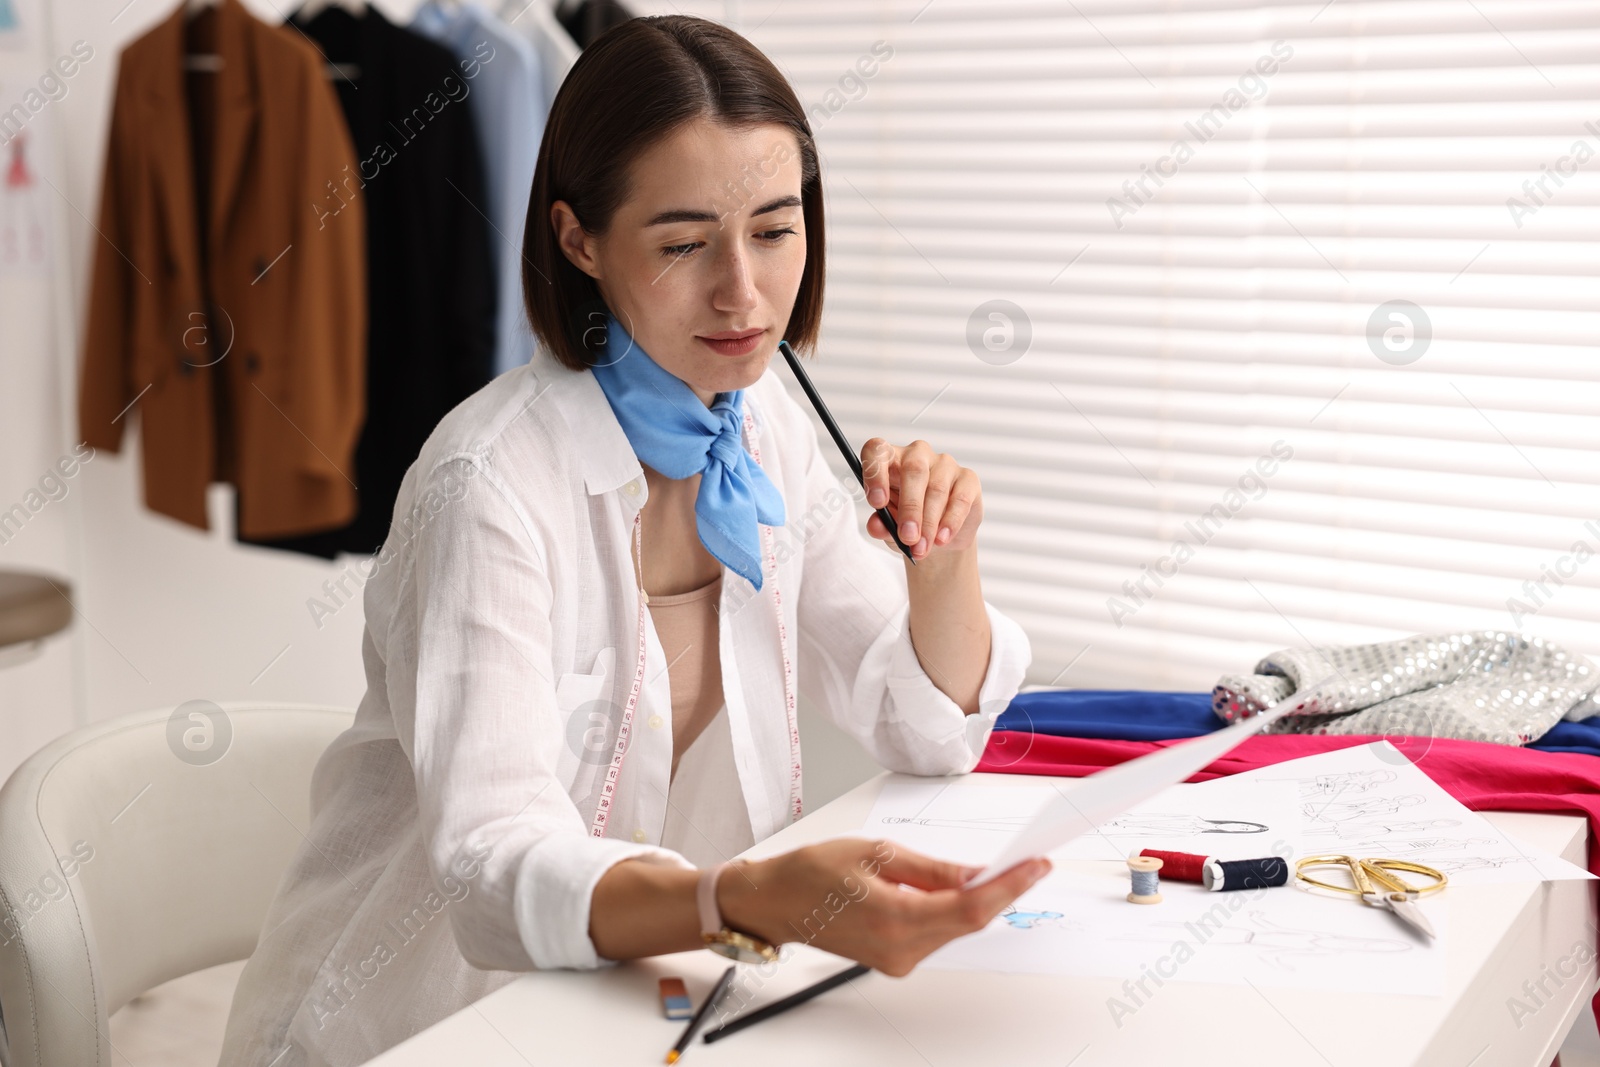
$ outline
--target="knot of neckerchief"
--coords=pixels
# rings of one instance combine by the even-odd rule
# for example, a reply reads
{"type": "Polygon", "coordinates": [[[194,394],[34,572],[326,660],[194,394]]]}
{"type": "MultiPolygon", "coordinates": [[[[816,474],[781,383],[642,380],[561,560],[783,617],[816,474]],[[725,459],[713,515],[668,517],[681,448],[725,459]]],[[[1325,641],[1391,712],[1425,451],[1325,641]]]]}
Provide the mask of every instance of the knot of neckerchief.
{"type": "Polygon", "coordinates": [[[709,409],[687,384],[654,361],[613,315],[608,315],[606,351],[592,370],[638,459],[668,478],[681,479],[701,475],[695,506],[697,528],[701,541],[713,557],[760,589],[763,582],[758,524],[781,526],[785,521],[784,501],[776,488],[743,446],[741,435],[743,416],[743,390],[718,393],[709,409]]]}

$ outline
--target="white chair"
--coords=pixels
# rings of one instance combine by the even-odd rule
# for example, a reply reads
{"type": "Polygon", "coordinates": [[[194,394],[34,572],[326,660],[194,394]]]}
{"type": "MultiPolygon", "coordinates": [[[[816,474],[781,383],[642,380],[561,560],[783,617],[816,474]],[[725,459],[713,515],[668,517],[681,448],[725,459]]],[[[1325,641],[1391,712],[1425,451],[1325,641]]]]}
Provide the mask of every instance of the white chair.
{"type": "Polygon", "coordinates": [[[175,977],[251,955],[281,876],[309,826],[310,775],[320,754],[354,719],[349,709],[303,705],[196,702],[122,716],[62,736],[24,762],[0,789],[0,1063],[8,1067],[72,1067],[112,1063],[108,1017],[131,998],[175,977]]]}

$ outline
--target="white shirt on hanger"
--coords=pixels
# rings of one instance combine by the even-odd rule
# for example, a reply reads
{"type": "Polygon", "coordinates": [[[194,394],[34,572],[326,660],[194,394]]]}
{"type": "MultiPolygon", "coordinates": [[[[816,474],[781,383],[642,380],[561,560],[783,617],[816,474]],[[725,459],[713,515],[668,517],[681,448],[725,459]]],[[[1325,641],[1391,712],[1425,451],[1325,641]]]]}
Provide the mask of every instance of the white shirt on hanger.
{"type": "Polygon", "coordinates": [[[533,47],[540,60],[543,83],[543,98],[547,110],[582,50],[556,18],[550,0],[507,0],[500,12],[501,17],[516,32],[522,35],[533,47]]]}
{"type": "Polygon", "coordinates": [[[993,640],[978,713],[967,717],[925,674],[910,639],[903,557],[864,533],[853,500],[827,466],[811,421],[770,368],[745,394],[745,441],[785,500],[786,525],[763,529],[763,590],[724,567],[719,614],[719,651],[726,705],[684,758],[667,804],[673,744],[667,660],[638,595],[633,540],[649,489],[642,468],[592,373],[565,368],[539,348],[532,362],[500,376],[445,416],[404,478],[390,534],[364,587],[366,692],[352,728],[333,742],[315,769],[308,839],[281,882],[257,949],[243,972],[231,1011],[221,1067],[316,1067],[360,1063],[514,979],[519,970],[602,966],[588,935],[590,892],[605,870],[624,858],[688,865],[664,840],[706,858],[721,858],[788,825],[798,808],[799,754],[788,694],[797,688],[887,769],[931,776],[967,772],[976,764],[997,717],[1022,685],[1032,650],[1018,624],[987,605],[993,640]],[[624,745],[620,724],[637,689],[624,745]]]}

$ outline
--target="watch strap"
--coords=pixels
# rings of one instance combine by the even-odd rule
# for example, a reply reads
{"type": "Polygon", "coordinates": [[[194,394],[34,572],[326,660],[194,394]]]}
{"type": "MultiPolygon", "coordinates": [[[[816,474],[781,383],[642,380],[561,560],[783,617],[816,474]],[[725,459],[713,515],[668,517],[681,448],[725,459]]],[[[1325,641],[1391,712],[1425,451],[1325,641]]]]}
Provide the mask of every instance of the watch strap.
{"type": "Polygon", "coordinates": [[[732,862],[723,862],[702,871],[697,884],[696,897],[702,934],[707,936],[719,934],[725,926],[716,899],[716,887],[721,874],[728,868],[732,866],[732,862]]]}

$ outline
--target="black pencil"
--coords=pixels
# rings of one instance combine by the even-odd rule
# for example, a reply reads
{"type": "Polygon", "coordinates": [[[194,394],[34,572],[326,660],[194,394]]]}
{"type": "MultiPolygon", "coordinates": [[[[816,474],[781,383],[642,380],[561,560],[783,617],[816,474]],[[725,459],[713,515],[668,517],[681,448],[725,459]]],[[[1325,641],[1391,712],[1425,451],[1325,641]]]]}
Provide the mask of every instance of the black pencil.
{"type": "Polygon", "coordinates": [[[700,1027],[705,1021],[711,1010],[722,998],[731,986],[736,970],[736,965],[730,965],[690,1020],[674,1047],[667,1055],[665,1062],[670,1065],[675,1063],[681,1056],[700,1027]]]}
{"type": "Polygon", "coordinates": [[[709,1043],[716,1041],[749,1026],[784,1012],[853,979],[869,973],[872,968],[857,964],[764,1007],[736,1019],[705,1034],[702,1041],[709,1043]]]}
{"type": "MultiPolygon", "coordinates": [[[[818,393],[786,340],[780,340],[779,347],[810,402],[817,412],[835,443],[846,459],[855,477],[865,490],[864,472],[859,459],[818,393]]],[[[911,546],[901,542],[897,524],[886,506],[874,509],[897,546],[912,564],[916,565],[911,546]]],[[[929,538],[930,547],[933,541],[929,538]]]]}

